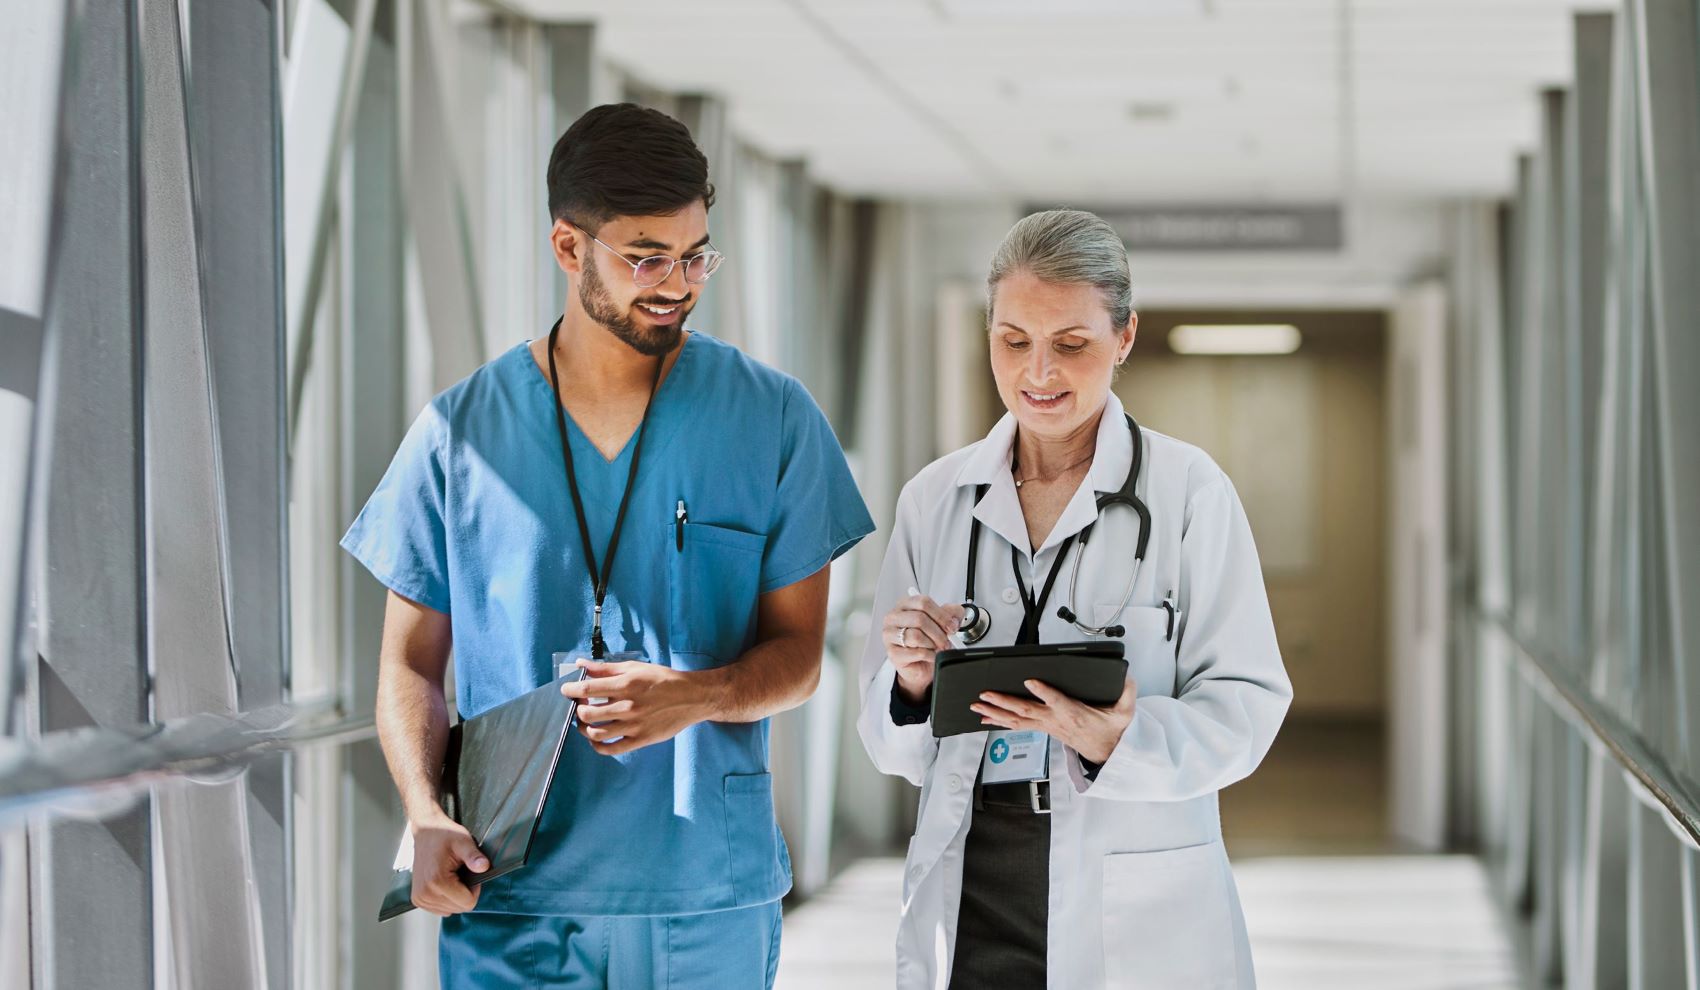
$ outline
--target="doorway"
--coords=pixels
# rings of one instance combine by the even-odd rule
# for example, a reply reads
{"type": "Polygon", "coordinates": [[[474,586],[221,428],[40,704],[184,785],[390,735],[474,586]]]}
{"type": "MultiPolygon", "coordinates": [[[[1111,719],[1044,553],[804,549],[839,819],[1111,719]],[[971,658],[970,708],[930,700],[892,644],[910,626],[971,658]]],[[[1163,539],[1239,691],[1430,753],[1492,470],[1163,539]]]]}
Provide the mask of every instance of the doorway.
{"type": "Polygon", "coordinates": [[[1228,473],[1247,511],[1259,551],[1281,650],[1295,693],[1294,705],[1268,757],[1252,777],[1225,790],[1221,799],[1225,838],[1234,856],[1318,852],[1360,853],[1387,849],[1386,642],[1387,466],[1385,452],[1386,315],[1382,311],[1142,310],[1137,344],[1114,390],[1142,425],[1204,448],[1228,473]],[[1170,343],[1174,327],[1227,324],[1288,325],[1299,328],[1300,346],[1289,354],[1179,354],[1170,343]]]}

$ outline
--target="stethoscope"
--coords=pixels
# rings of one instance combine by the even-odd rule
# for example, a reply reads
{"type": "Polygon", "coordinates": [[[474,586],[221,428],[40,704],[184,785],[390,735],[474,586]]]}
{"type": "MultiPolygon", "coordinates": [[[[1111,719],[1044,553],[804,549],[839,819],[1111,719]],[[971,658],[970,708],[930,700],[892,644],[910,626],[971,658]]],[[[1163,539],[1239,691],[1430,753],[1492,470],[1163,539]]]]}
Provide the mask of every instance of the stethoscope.
{"type": "MultiPolygon", "coordinates": [[[[1100,518],[1107,508],[1120,504],[1132,508],[1140,520],[1134,563],[1122,600],[1106,626],[1092,626],[1082,622],[1070,606],[1059,606],[1056,615],[1085,634],[1118,638],[1125,634],[1125,627],[1114,623],[1130,605],[1139,570],[1147,548],[1151,525],[1150,510],[1135,492],[1143,461],[1142,431],[1131,415],[1124,415],[1133,439],[1132,462],[1121,489],[1096,496],[1096,509],[1100,518]]],[[[1069,601],[1076,604],[1080,563],[1097,520],[1063,542],[1042,590],[1035,599],[1021,580],[1018,552],[1011,546],[1012,567],[1023,601],[1025,617],[1017,642],[1037,642],[1037,623],[1064,561],[1077,539],[1079,544],[1069,581],[1069,601]]],[[[977,555],[982,528],[982,522],[975,516],[972,523],[968,552],[964,613],[959,630],[964,644],[978,643],[991,629],[991,617],[988,610],[976,604],[975,590],[977,555]]],[[[989,484],[976,487],[975,506],[989,490],[989,484]]]]}

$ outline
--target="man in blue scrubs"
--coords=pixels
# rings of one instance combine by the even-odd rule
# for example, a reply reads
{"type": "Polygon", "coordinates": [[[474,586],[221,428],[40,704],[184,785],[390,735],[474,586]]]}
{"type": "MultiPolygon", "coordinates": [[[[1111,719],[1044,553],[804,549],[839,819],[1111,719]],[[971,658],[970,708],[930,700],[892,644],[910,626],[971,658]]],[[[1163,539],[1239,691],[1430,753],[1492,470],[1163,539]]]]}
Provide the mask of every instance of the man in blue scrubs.
{"type": "Polygon", "coordinates": [[[573,285],[561,320],[547,335],[507,351],[434,399],[418,418],[342,544],[389,588],[377,704],[378,733],[414,833],[414,902],[445,917],[439,950],[444,987],[771,987],[777,965],[781,898],[790,886],[789,858],[775,821],[768,763],[768,716],[804,702],[819,682],[829,563],[874,528],[828,422],[801,384],[713,338],[683,330],[686,318],[721,259],[707,231],[708,164],[681,123],[655,111],[627,104],[592,109],[557,142],[547,170],[552,250],[573,285]],[[562,693],[601,702],[582,711],[580,736],[568,739],[528,866],[482,885],[462,885],[454,870],[488,868],[472,837],[439,808],[438,781],[448,726],[443,679],[452,650],[458,711],[468,718],[552,680],[551,653],[601,658],[562,693]]]}

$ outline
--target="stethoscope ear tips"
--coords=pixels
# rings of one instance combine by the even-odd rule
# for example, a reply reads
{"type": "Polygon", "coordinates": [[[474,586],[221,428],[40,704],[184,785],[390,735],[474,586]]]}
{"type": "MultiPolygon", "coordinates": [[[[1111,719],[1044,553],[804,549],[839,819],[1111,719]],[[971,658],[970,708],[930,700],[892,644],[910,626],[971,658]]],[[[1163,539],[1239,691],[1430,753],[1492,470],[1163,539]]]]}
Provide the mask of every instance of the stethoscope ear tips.
{"type": "Polygon", "coordinates": [[[976,643],[989,632],[990,616],[986,610],[971,602],[963,603],[964,614],[959,626],[959,632],[963,641],[968,644],[976,643]]]}
{"type": "Polygon", "coordinates": [[[1085,632],[1097,634],[1112,638],[1121,638],[1125,633],[1125,627],[1121,625],[1110,625],[1096,630],[1081,624],[1077,621],[1077,615],[1066,606],[1060,606],[1056,613],[1063,621],[1073,624],[1078,628],[1085,632]]]}

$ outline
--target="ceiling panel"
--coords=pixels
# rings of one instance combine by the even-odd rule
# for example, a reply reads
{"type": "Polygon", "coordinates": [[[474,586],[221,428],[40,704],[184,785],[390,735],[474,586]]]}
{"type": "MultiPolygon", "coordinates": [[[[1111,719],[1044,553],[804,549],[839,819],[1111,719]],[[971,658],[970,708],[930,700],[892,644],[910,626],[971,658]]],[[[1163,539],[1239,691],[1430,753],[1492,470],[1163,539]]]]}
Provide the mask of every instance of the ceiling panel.
{"type": "Polygon", "coordinates": [[[519,5],[543,19],[597,23],[599,49],[625,72],[669,90],[716,93],[728,101],[739,133],[771,154],[806,157],[816,175],[849,192],[889,195],[1007,196],[1023,201],[1328,198],[1348,194],[1402,197],[1506,193],[1514,157],[1533,137],[1537,93],[1568,75],[1571,4],[1552,0],[1048,0],[519,0],[519,5]]]}

